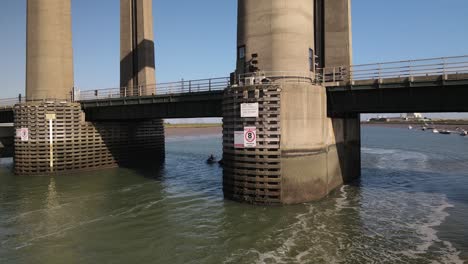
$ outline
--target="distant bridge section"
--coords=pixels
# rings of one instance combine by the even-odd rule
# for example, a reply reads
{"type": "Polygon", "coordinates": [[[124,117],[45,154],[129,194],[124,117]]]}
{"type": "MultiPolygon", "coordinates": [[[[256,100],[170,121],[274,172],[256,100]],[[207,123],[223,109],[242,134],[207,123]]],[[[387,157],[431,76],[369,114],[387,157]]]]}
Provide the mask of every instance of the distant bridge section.
{"type": "Polygon", "coordinates": [[[345,115],[351,113],[391,113],[414,112],[468,112],[468,56],[450,57],[371,64],[347,66],[321,69],[319,76],[321,82],[327,87],[328,109],[330,115],[334,116],[345,115]]]}
{"type": "Polygon", "coordinates": [[[6,99],[0,99],[0,124],[3,123],[13,123],[14,116],[13,115],[13,106],[19,102],[19,98],[8,98],[6,99]]]}
{"type": "Polygon", "coordinates": [[[13,123],[2,123],[4,124],[0,124],[0,158],[8,157],[12,157],[14,149],[14,127],[13,123]]]}

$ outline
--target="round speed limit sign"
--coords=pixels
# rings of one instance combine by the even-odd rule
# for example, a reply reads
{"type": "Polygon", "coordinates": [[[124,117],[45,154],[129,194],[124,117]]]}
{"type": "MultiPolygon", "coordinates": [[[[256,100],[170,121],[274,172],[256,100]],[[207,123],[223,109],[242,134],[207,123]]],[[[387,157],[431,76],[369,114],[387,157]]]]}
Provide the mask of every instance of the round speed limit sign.
{"type": "Polygon", "coordinates": [[[244,147],[256,147],[257,137],[256,131],[256,127],[245,127],[244,130],[244,147]]]}

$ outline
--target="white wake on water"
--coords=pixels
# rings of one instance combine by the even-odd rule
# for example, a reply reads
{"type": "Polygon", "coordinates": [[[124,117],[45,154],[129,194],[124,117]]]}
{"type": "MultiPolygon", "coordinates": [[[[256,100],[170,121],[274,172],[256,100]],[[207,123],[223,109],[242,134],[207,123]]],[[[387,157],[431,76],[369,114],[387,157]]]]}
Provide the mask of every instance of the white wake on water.
{"type": "Polygon", "coordinates": [[[397,168],[400,170],[427,171],[430,170],[429,162],[430,158],[428,154],[423,153],[414,151],[401,150],[395,149],[368,148],[367,148],[363,147],[361,150],[363,154],[367,154],[371,155],[375,159],[375,163],[370,164],[373,168],[384,169],[393,169],[397,168]]]}
{"type": "Polygon", "coordinates": [[[439,238],[436,230],[446,219],[449,215],[447,209],[453,207],[445,195],[430,193],[388,190],[384,188],[344,186],[331,198],[315,203],[305,205],[306,212],[296,215],[293,222],[284,228],[270,234],[252,248],[239,251],[229,257],[224,263],[237,263],[241,262],[260,263],[410,263],[414,262],[431,263],[446,263],[461,264],[460,253],[449,241],[444,241],[439,238]]]}

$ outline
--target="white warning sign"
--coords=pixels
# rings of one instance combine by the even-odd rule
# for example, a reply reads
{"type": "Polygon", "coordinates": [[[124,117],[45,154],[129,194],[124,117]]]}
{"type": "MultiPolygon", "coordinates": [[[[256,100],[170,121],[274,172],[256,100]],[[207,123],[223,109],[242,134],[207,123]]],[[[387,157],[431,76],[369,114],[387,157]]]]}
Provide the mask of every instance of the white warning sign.
{"type": "Polygon", "coordinates": [[[244,131],[235,131],[234,134],[234,147],[237,148],[244,148],[244,131]]]}
{"type": "Polygon", "coordinates": [[[241,105],[241,117],[258,117],[259,115],[259,104],[257,103],[244,103],[242,104],[241,105]]]}
{"type": "Polygon", "coordinates": [[[21,139],[21,141],[28,141],[29,139],[29,132],[28,128],[21,128],[16,130],[16,137],[21,139]]]}
{"type": "Polygon", "coordinates": [[[245,127],[244,130],[244,147],[247,148],[255,148],[257,145],[257,138],[256,127],[245,127]]]}

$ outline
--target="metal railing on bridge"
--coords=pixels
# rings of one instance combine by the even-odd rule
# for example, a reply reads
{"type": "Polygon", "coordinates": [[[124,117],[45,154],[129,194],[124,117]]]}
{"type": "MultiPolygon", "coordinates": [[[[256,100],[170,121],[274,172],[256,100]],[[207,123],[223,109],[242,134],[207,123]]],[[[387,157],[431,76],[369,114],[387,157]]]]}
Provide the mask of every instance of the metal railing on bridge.
{"type": "Polygon", "coordinates": [[[14,98],[10,98],[0,99],[0,109],[4,109],[13,107],[16,104],[20,103],[22,101],[21,96],[14,98]]]}
{"type": "MultiPolygon", "coordinates": [[[[261,71],[253,73],[244,74],[235,76],[235,83],[239,85],[249,85],[269,82],[278,80],[290,82],[304,82],[321,83],[328,86],[331,83],[345,83],[352,84],[356,81],[381,80],[396,78],[408,78],[430,76],[443,76],[447,79],[468,78],[468,55],[460,56],[447,57],[368,64],[354,65],[349,65],[318,69],[315,75],[311,72],[302,73],[292,72],[265,72],[261,71]]],[[[169,82],[143,86],[87,90],[80,91],[76,88],[71,96],[71,101],[83,101],[118,98],[158,95],[168,95],[192,93],[216,91],[225,90],[230,84],[230,77],[221,77],[217,78],[192,80],[183,80],[175,82],[169,82]]],[[[16,104],[26,101],[26,98],[20,96],[15,98],[0,99],[0,109],[10,108],[16,104]]]]}
{"type": "Polygon", "coordinates": [[[132,97],[158,95],[165,95],[180,94],[218,91],[223,90],[229,86],[230,82],[230,77],[222,77],[220,78],[203,79],[193,80],[183,80],[176,82],[171,82],[161,83],[143,86],[114,88],[80,91],[76,89],[74,95],[75,101],[84,101],[115,98],[132,97]]]}
{"type": "Polygon", "coordinates": [[[322,83],[333,83],[340,82],[353,83],[354,81],[369,80],[380,80],[392,78],[405,78],[429,76],[455,76],[468,73],[468,55],[463,56],[459,56],[435,58],[389,62],[382,63],[342,66],[318,69],[317,74],[317,80],[322,83]]]}
{"type": "Polygon", "coordinates": [[[283,71],[257,71],[259,72],[254,72],[236,75],[234,82],[240,86],[246,85],[265,84],[278,81],[292,83],[290,82],[297,83],[316,83],[316,79],[313,72],[305,72],[283,71]]]}

